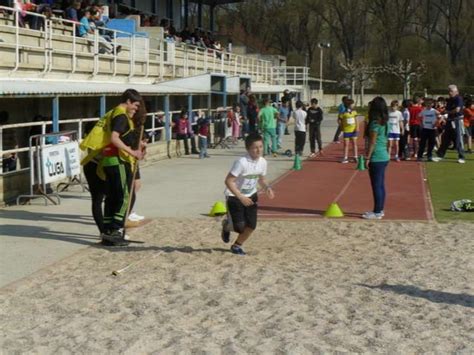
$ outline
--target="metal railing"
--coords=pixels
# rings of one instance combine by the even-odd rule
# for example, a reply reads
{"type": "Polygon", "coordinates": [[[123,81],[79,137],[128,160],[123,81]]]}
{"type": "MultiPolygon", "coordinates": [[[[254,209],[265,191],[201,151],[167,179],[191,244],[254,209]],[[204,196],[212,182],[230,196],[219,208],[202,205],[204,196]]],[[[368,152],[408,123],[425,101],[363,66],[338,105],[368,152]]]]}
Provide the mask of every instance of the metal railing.
{"type": "MultiPolygon", "coordinates": [[[[111,63],[113,69],[102,74],[119,75],[118,65],[128,66],[128,78],[158,78],[163,79],[169,72],[171,77],[182,77],[210,72],[223,73],[229,75],[243,75],[250,76],[254,82],[272,83],[274,76],[274,68],[271,61],[235,54],[221,50],[196,46],[180,42],[172,44],[168,43],[164,40],[160,40],[158,48],[151,48],[150,39],[140,34],[100,27],[96,29],[93,37],[77,37],[77,31],[81,23],[56,17],[48,18],[38,13],[21,11],[10,7],[0,6],[2,21],[8,20],[5,14],[13,15],[13,21],[12,25],[3,23],[0,27],[14,29],[16,39],[12,42],[0,42],[0,46],[13,46],[15,50],[15,63],[9,73],[14,73],[20,69],[22,64],[21,50],[44,51],[44,61],[42,74],[49,73],[54,70],[64,71],[65,68],[54,68],[54,55],[70,56],[72,65],[68,68],[70,75],[78,72],[78,59],[83,58],[93,58],[93,68],[89,72],[94,76],[101,74],[101,63],[111,63]],[[31,29],[20,26],[20,18],[23,14],[39,18],[41,22],[41,29],[31,29]],[[109,33],[112,40],[113,52],[109,54],[101,54],[100,50],[102,39],[99,32],[109,33]],[[39,46],[29,44],[24,39],[32,34],[39,35],[39,46]],[[55,41],[63,41],[71,45],[63,44],[63,49],[56,45],[55,41]],[[89,45],[93,49],[89,52],[83,51],[85,45],[89,45]],[[120,54],[116,50],[118,45],[122,45],[122,52],[129,52],[120,54]],[[143,72],[137,72],[137,66],[144,66],[143,72]],[[144,44],[141,48],[138,43],[144,44]]],[[[81,68],[81,72],[88,71],[81,68]]]]}
{"type": "MultiPolygon", "coordinates": [[[[153,144],[166,141],[166,137],[171,137],[172,125],[170,124],[159,127],[156,125],[158,116],[169,117],[171,118],[173,114],[179,114],[182,110],[172,110],[167,113],[164,111],[159,111],[148,113],[146,117],[145,126],[145,131],[151,136],[149,144],[153,144]],[[156,132],[161,132],[161,136],[158,140],[156,132]],[[167,135],[165,130],[168,126],[169,131],[167,135]]],[[[6,130],[30,129],[34,127],[41,127],[41,135],[45,135],[50,131],[49,127],[53,125],[52,120],[47,121],[43,121],[0,125],[0,158],[2,157],[7,154],[17,154],[26,152],[30,149],[28,145],[20,146],[14,149],[2,150],[3,146],[3,135],[6,130]]],[[[79,140],[82,140],[84,131],[84,125],[90,122],[95,122],[99,120],[99,117],[93,117],[91,118],[81,118],[60,120],[59,124],[63,126],[68,125],[67,129],[77,131],[78,133],[79,140]]],[[[210,114],[217,111],[219,109],[197,108],[192,110],[193,114],[202,111],[210,114]]],[[[0,175],[4,174],[3,173],[2,161],[0,160],[0,175]]],[[[15,171],[29,169],[29,161],[27,166],[15,171]]],[[[43,146],[48,143],[46,142],[42,141],[43,146]]],[[[226,110],[230,108],[226,106],[226,110]]],[[[192,125],[196,125],[195,121],[192,125]]]]}
{"type": "Polygon", "coordinates": [[[274,79],[276,84],[284,85],[307,86],[309,77],[309,67],[289,66],[283,66],[281,67],[272,67],[272,75],[274,79]]]}

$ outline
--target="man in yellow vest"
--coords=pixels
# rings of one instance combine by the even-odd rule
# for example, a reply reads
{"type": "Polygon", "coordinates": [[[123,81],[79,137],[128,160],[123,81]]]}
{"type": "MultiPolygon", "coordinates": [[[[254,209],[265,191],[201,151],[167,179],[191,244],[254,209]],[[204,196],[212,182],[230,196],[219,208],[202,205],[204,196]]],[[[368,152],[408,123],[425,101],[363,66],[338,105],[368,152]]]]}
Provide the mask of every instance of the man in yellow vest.
{"type": "Polygon", "coordinates": [[[136,90],[128,89],[122,94],[120,104],[108,113],[98,122],[90,133],[81,144],[81,149],[88,149],[88,156],[81,162],[84,166],[93,160],[97,161],[97,176],[105,180],[105,201],[103,223],[102,244],[110,246],[125,246],[129,243],[125,240],[123,229],[128,208],[130,192],[133,181],[133,171],[136,167],[136,160],[143,159],[143,153],[138,143],[138,149],[133,148],[137,143],[137,136],[132,118],[142,102],[142,98],[136,90]]]}

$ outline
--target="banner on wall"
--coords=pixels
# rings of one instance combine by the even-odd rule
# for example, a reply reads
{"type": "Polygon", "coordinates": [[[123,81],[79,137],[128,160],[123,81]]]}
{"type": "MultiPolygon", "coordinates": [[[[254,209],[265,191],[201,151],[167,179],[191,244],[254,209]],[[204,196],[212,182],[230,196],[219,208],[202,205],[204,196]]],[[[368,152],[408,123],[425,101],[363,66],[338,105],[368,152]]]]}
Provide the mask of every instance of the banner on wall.
{"type": "Polygon", "coordinates": [[[70,178],[81,173],[79,144],[76,140],[71,142],[63,143],[44,147],[41,152],[41,160],[43,176],[43,180],[46,184],[70,178]]]}

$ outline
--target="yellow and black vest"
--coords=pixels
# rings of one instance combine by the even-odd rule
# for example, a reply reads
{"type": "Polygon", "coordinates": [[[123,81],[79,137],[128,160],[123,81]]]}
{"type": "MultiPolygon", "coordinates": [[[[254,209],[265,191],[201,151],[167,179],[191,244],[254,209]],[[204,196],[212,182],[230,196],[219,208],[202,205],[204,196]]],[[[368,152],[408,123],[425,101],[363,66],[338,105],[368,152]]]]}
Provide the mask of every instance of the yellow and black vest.
{"type": "MultiPolygon", "coordinates": [[[[94,159],[99,161],[97,170],[97,174],[101,179],[105,180],[105,174],[103,170],[103,166],[102,151],[106,148],[111,145],[111,136],[112,132],[111,127],[112,120],[119,115],[126,115],[128,120],[129,130],[124,135],[131,133],[135,128],[134,122],[128,115],[125,109],[120,106],[118,106],[105,114],[95,125],[89,134],[81,141],[80,148],[83,150],[87,150],[88,152],[87,156],[81,161],[81,165],[85,165],[94,159]]],[[[131,164],[133,170],[135,167],[135,158],[123,150],[119,149],[118,152],[118,157],[122,160],[131,164]]]]}

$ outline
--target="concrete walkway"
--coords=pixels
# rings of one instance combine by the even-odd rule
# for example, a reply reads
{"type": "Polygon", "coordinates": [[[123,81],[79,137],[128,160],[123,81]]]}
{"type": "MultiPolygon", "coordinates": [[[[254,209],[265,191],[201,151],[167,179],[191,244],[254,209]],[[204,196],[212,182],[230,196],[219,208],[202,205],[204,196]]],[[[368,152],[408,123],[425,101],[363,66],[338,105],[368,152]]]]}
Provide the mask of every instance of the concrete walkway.
{"type": "MultiPolygon", "coordinates": [[[[0,288],[71,255],[82,248],[98,242],[98,232],[90,213],[90,198],[88,193],[82,193],[79,187],[73,187],[70,191],[61,194],[62,202],[60,206],[44,205],[40,198],[31,205],[11,207],[0,209],[0,288]]],[[[224,180],[234,160],[246,153],[243,143],[239,143],[234,149],[209,149],[210,159],[201,160],[195,155],[162,161],[142,169],[143,188],[138,194],[136,212],[152,219],[167,217],[205,218],[215,201],[223,200],[224,180]]],[[[282,156],[268,158],[269,163],[268,180],[274,180],[292,168],[293,159],[282,156]]],[[[334,133],[336,125],[336,115],[326,115],[322,130],[324,143],[330,142],[334,133]]],[[[284,137],[283,148],[294,150],[294,133],[284,137]]],[[[304,149],[309,153],[309,143],[304,149]]]]}

